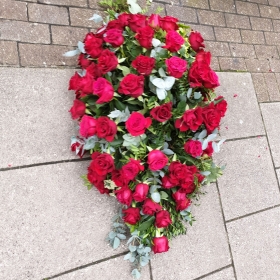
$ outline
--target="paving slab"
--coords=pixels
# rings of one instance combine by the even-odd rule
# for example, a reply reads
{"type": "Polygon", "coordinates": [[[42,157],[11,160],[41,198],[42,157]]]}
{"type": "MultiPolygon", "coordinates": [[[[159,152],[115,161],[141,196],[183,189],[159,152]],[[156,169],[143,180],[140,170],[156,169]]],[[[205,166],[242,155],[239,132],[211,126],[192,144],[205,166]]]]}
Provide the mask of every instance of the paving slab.
{"type": "Polygon", "coordinates": [[[206,280],[236,280],[234,274],[233,269],[234,268],[231,267],[227,268],[215,273],[201,279],[206,280]]]}
{"type": "Polygon", "coordinates": [[[237,279],[242,280],[262,279],[273,280],[280,279],[280,257],[279,259],[280,251],[280,207],[266,211],[231,222],[227,224],[227,228],[233,256],[236,271],[237,279]]]}
{"type": "Polygon", "coordinates": [[[75,129],[76,125],[71,118],[69,111],[74,98],[74,93],[67,90],[70,77],[74,74],[74,69],[67,69],[63,70],[57,69],[15,68],[6,68],[2,67],[0,70],[0,89],[1,93],[0,98],[0,139],[1,147],[0,168],[5,168],[9,165],[16,166],[33,164],[75,158],[75,156],[70,150],[70,137],[75,134],[75,129]]]}
{"type": "Polygon", "coordinates": [[[205,188],[208,193],[204,196],[202,196],[198,206],[193,206],[193,210],[196,220],[191,228],[188,224],[188,231],[186,236],[181,236],[176,238],[171,241],[170,248],[167,253],[154,255],[151,262],[152,266],[153,279],[168,280],[187,280],[196,278],[231,264],[231,261],[227,239],[222,217],[217,190],[215,185],[211,185],[205,188]]]}
{"type": "Polygon", "coordinates": [[[10,280],[19,279],[40,279],[54,275],[119,253],[127,249],[123,246],[118,250],[112,249],[105,240],[111,226],[111,219],[116,212],[117,205],[114,199],[106,195],[102,195],[95,189],[88,191],[79,177],[86,172],[88,162],[54,164],[0,172],[1,189],[0,196],[0,211],[1,215],[0,224],[0,279],[10,280]]]}
{"type": "Polygon", "coordinates": [[[280,203],[280,195],[274,169],[271,158],[266,137],[255,137],[257,138],[246,139],[226,142],[222,147],[222,151],[214,156],[217,163],[226,164],[226,168],[224,171],[224,175],[218,179],[218,183],[224,212],[226,221],[232,219],[248,214],[276,205],[280,203]]]}
{"type": "Polygon", "coordinates": [[[259,108],[251,76],[249,73],[223,73],[219,72],[218,74],[221,86],[216,89],[217,94],[225,97],[228,103],[228,109],[226,115],[222,120],[220,134],[227,139],[233,139],[250,136],[263,135],[265,134],[259,108]]]}
{"type": "Polygon", "coordinates": [[[262,103],[260,105],[265,125],[272,154],[275,166],[276,167],[280,167],[280,141],[279,137],[280,123],[279,121],[280,117],[280,103],[262,103]]]}
{"type": "MultiPolygon", "coordinates": [[[[124,280],[131,280],[136,279],[131,276],[131,270],[133,269],[130,265],[128,261],[123,260],[123,257],[119,257],[117,258],[111,259],[89,267],[75,271],[71,273],[63,275],[59,277],[55,278],[55,280],[79,280],[77,279],[86,280],[93,280],[97,279],[104,280],[113,280],[117,279],[124,280]]],[[[147,267],[142,268],[140,280],[151,280],[150,275],[149,266],[145,266],[147,267]]]]}

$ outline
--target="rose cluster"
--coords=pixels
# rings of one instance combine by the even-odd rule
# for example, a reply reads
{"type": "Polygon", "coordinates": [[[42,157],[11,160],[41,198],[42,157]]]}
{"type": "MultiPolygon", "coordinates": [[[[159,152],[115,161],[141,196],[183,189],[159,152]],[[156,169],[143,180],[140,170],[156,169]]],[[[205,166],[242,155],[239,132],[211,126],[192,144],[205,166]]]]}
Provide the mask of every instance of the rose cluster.
{"type": "Polygon", "coordinates": [[[73,138],[71,148],[81,158],[86,152],[91,154],[91,160],[86,178],[87,182],[96,188],[100,193],[113,195],[123,206],[122,219],[132,231],[138,230],[145,244],[152,247],[154,253],[166,252],[169,248],[168,241],[179,232],[183,233],[182,229],[175,228],[179,220],[183,220],[182,211],[189,211],[192,199],[198,195],[203,184],[208,182],[219,176],[221,171],[213,162],[212,155],[220,144],[213,140],[217,133],[221,120],[225,115],[228,105],[222,96],[215,98],[214,90],[219,84],[218,77],[210,66],[211,54],[204,50],[204,41],[200,33],[189,30],[174,17],[166,16],[122,13],[94,32],[86,34],[83,43],[84,48],[79,56],[78,62],[82,70],[75,73],[69,83],[69,90],[75,90],[75,99],[70,110],[72,118],[79,120],[79,136],[73,138]]]}

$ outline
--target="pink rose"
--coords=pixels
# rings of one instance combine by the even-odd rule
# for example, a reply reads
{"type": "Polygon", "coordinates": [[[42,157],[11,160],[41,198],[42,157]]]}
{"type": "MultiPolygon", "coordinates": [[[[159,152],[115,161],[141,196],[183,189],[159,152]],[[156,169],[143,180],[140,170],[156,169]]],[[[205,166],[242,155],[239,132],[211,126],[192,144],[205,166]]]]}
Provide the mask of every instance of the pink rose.
{"type": "Polygon", "coordinates": [[[77,118],[82,117],[85,113],[86,107],[85,103],[77,99],[75,99],[73,103],[73,105],[70,109],[69,112],[70,112],[73,119],[79,119],[77,118]]]}
{"type": "Polygon", "coordinates": [[[158,150],[153,150],[149,152],[148,157],[147,163],[149,164],[149,169],[153,171],[156,171],[161,169],[167,165],[168,161],[168,157],[162,152],[158,150]]]}
{"type": "Polygon", "coordinates": [[[148,19],[148,25],[149,25],[154,29],[159,29],[160,27],[160,19],[161,19],[160,15],[156,14],[151,14],[149,18],[148,19]]]}
{"type": "Polygon", "coordinates": [[[181,78],[186,71],[187,69],[187,63],[185,60],[175,56],[174,56],[165,61],[167,67],[167,71],[169,74],[170,75],[176,78],[181,78]]]}
{"type": "Polygon", "coordinates": [[[158,253],[160,253],[165,252],[169,250],[168,240],[166,236],[161,236],[163,237],[154,237],[152,242],[153,242],[154,245],[153,245],[152,249],[155,254],[158,253]]]}
{"type": "Polygon", "coordinates": [[[100,77],[94,82],[93,83],[93,94],[95,94],[100,98],[95,102],[98,104],[100,104],[111,101],[113,98],[114,93],[114,89],[111,83],[107,80],[104,78],[100,77]]]}
{"type": "Polygon", "coordinates": [[[119,202],[128,206],[130,206],[132,202],[132,192],[128,187],[124,187],[119,190],[115,191],[117,199],[119,202]]]}
{"type": "Polygon", "coordinates": [[[184,39],[178,32],[174,31],[169,31],[166,36],[165,46],[162,47],[165,48],[169,50],[171,52],[176,52],[181,49],[181,48],[185,41],[184,40],[184,39]]]}
{"type": "Polygon", "coordinates": [[[86,115],[84,115],[81,120],[80,125],[80,129],[79,131],[81,136],[87,138],[96,134],[96,126],[97,122],[96,119],[90,116],[86,115]]]}
{"type": "Polygon", "coordinates": [[[200,141],[194,140],[190,140],[185,143],[184,148],[187,154],[189,154],[193,157],[198,157],[202,155],[202,145],[200,141]]]}
{"type": "Polygon", "coordinates": [[[144,134],[146,129],[149,128],[152,122],[151,118],[147,117],[146,119],[141,113],[135,112],[133,112],[128,119],[125,124],[126,128],[131,135],[134,136],[138,136],[144,134]]]}

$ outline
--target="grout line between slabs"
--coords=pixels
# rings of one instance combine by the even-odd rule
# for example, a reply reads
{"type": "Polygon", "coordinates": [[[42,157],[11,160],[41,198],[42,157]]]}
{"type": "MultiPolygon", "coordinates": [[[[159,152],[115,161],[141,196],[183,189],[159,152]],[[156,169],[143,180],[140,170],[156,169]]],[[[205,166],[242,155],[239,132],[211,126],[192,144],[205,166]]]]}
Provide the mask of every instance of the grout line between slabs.
{"type": "Polygon", "coordinates": [[[74,159],[64,160],[48,162],[34,164],[26,165],[11,167],[4,168],[0,168],[0,172],[3,171],[8,171],[17,169],[21,169],[33,167],[47,165],[57,164],[61,163],[76,162],[81,162],[91,160],[91,159],[89,156],[88,158],[78,159],[74,159]]]}
{"type": "Polygon", "coordinates": [[[154,280],[152,272],[152,268],[151,261],[150,259],[149,264],[150,278],[150,280],[154,280]]]}
{"type": "Polygon", "coordinates": [[[242,137],[236,138],[226,139],[226,142],[230,142],[234,141],[243,140],[257,138],[262,137],[266,137],[266,136],[265,134],[262,134],[253,136],[242,137]]]}
{"type": "Polygon", "coordinates": [[[234,218],[226,221],[226,223],[230,223],[244,218],[260,213],[276,208],[279,208],[280,206],[280,204],[276,204],[278,205],[271,206],[264,209],[259,210],[245,215],[234,218]]]}
{"type": "Polygon", "coordinates": [[[224,212],[222,203],[221,198],[220,192],[218,184],[218,180],[216,183],[217,192],[218,192],[220,206],[223,220],[224,226],[226,233],[228,244],[229,251],[230,253],[231,261],[231,265],[233,269],[235,279],[237,280],[236,271],[235,267],[234,262],[231,246],[229,239],[229,237],[226,224],[224,212]]]}
{"type": "Polygon", "coordinates": [[[92,266],[96,264],[98,264],[106,261],[112,259],[122,256],[128,253],[130,251],[126,251],[119,254],[102,259],[94,262],[88,263],[88,264],[77,267],[63,272],[52,276],[50,277],[46,277],[41,280],[46,280],[53,279],[66,274],[82,269],[92,266]]]}
{"type": "Polygon", "coordinates": [[[216,270],[213,271],[209,273],[203,275],[197,278],[193,279],[194,280],[206,279],[204,278],[212,275],[225,269],[232,267],[232,265],[228,265],[226,266],[225,266],[216,270]]]}

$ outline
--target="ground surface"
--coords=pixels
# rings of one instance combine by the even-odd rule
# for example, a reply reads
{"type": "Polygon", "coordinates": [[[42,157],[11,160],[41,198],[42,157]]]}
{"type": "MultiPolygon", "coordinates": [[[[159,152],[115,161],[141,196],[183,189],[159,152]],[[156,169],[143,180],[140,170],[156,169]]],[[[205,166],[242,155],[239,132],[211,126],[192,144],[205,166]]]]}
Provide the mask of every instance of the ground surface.
{"type": "MultiPolygon", "coordinates": [[[[103,13],[94,0],[34,0],[24,1],[2,0],[0,6],[0,142],[1,149],[0,166],[0,279],[9,280],[29,279],[88,280],[127,280],[131,279],[129,263],[122,260],[126,247],[113,251],[103,239],[110,229],[110,220],[117,206],[113,199],[99,194],[96,190],[87,191],[79,175],[85,173],[89,160],[79,161],[69,150],[69,139],[75,132],[75,125],[67,112],[72,105],[73,93],[67,91],[68,80],[74,72],[75,60],[62,57],[64,52],[73,48],[78,40],[82,40],[86,32],[97,27],[87,20],[94,12],[103,13]]],[[[216,184],[206,187],[208,194],[202,198],[200,206],[193,209],[197,221],[188,231],[188,235],[174,239],[169,253],[153,256],[150,267],[143,269],[142,280],[187,280],[191,279],[220,280],[280,280],[280,191],[279,187],[280,169],[280,102],[278,83],[280,79],[280,10],[280,0],[225,1],[221,0],[174,0],[172,6],[170,1],[161,0],[151,6],[154,12],[158,6],[165,8],[162,13],[177,17],[203,34],[207,47],[213,54],[212,68],[219,71],[221,86],[217,91],[226,97],[229,105],[228,113],[221,125],[221,133],[227,140],[221,152],[215,156],[217,162],[228,164],[224,175],[216,184]],[[246,72],[234,73],[228,70],[238,70],[246,72]]]]}

